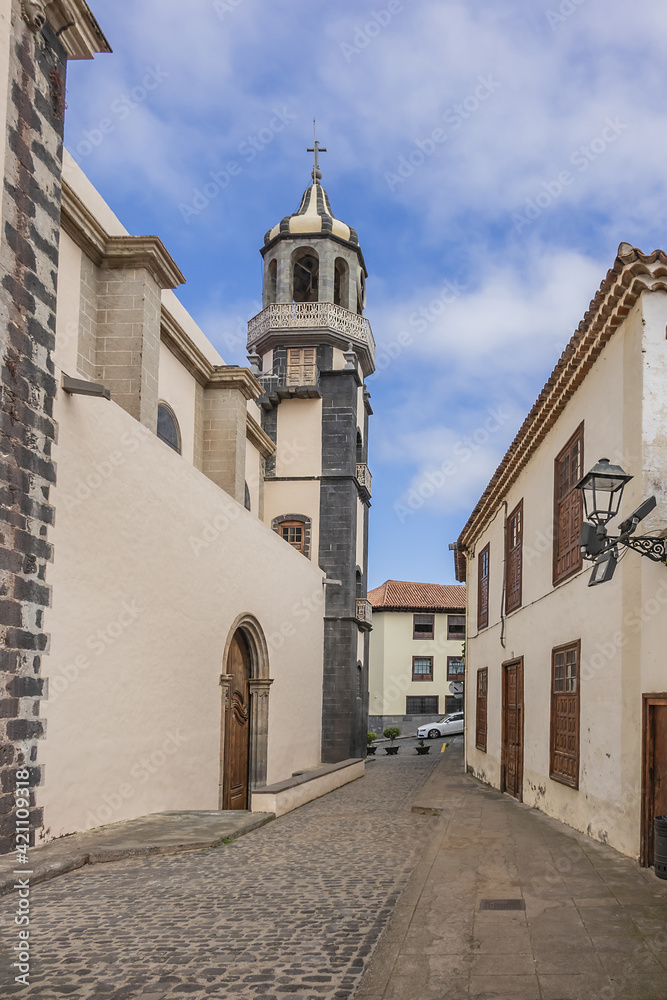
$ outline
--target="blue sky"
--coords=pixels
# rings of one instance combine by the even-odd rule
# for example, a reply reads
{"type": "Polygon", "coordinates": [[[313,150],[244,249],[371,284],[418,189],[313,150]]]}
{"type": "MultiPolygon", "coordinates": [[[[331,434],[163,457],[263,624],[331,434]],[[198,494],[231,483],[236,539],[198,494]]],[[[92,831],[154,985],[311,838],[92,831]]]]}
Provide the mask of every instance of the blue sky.
{"type": "Polygon", "coordinates": [[[353,0],[188,0],[90,0],[115,53],[69,66],[66,145],[131,233],[159,234],[188,279],[178,295],[228,362],[245,364],[245,322],[261,308],[261,247],[265,230],[297,207],[311,170],[312,118],[328,152],[322,155],[323,181],[337,216],[357,228],[369,271],[367,314],[378,346],[378,372],[369,381],[373,407],[370,463],[374,475],[369,586],[390,578],[452,583],[453,567],[449,550],[612,262],[621,239],[648,252],[667,243],[667,119],[666,82],[667,5],[649,0],[638,9],[622,0],[381,0],[375,5],[353,0]]]}

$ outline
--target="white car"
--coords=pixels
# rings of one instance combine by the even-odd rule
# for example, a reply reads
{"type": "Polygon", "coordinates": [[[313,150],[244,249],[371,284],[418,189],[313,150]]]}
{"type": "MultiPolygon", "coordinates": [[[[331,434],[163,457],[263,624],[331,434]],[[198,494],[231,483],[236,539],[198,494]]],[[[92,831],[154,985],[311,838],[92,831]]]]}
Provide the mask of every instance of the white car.
{"type": "Polygon", "coordinates": [[[418,728],[417,735],[420,738],[435,738],[450,735],[459,734],[464,732],[464,712],[457,712],[448,715],[438,722],[426,724],[418,728]]]}

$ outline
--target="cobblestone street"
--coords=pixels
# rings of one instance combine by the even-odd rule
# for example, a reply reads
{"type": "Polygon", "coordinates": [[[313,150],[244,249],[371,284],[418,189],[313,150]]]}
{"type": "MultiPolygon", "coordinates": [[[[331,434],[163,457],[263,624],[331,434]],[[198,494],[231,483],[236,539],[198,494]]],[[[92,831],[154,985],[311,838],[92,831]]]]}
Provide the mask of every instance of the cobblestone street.
{"type": "Polygon", "coordinates": [[[434,832],[434,818],[411,813],[412,799],[439,760],[440,741],[434,742],[430,756],[416,756],[411,741],[402,742],[399,756],[389,757],[381,751],[368,764],[366,776],[221,848],[193,853],[99,865],[66,875],[32,889],[31,986],[14,986],[10,964],[15,900],[11,894],[0,901],[2,936],[0,993],[47,1000],[71,996],[79,1000],[130,1000],[140,997],[276,998],[297,994],[302,1000],[350,997],[359,982],[366,961],[391,914],[396,901],[434,832]]]}

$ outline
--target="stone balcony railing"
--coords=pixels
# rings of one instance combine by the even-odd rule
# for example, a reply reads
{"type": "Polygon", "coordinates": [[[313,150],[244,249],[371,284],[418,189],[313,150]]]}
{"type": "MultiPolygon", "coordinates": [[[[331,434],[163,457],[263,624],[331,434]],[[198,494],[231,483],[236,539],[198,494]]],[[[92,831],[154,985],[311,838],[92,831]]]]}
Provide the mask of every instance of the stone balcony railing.
{"type": "Polygon", "coordinates": [[[366,599],[356,599],[356,613],[355,617],[358,622],[370,625],[372,624],[372,606],[370,601],[366,599]]]}
{"type": "Polygon", "coordinates": [[[262,336],[274,330],[292,330],[305,329],[312,330],[329,329],[350,340],[365,344],[374,360],[375,354],[375,344],[369,321],[362,316],[334,303],[318,302],[314,303],[277,303],[269,305],[248,322],[248,345],[249,349],[262,336]]]}
{"type": "Polygon", "coordinates": [[[372,494],[372,475],[367,464],[361,463],[357,463],[356,468],[356,479],[359,486],[367,492],[370,498],[372,494]]]}

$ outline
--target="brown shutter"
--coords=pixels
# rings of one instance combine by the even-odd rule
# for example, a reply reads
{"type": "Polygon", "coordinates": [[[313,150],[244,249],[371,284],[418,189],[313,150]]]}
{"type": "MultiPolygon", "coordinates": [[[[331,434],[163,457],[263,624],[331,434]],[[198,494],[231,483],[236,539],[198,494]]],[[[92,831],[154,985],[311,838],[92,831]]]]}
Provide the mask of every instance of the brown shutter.
{"type": "Polygon", "coordinates": [[[521,606],[522,600],[522,549],[523,527],[523,499],[508,517],[506,527],[506,611],[509,612],[521,606]]]}
{"type": "Polygon", "coordinates": [[[552,652],[550,759],[550,778],[575,788],[579,787],[579,758],[580,748],[579,733],[580,703],[580,641],[565,646],[557,647],[552,652]]]}
{"type": "Polygon", "coordinates": [[[287,355],[287,386],[308,385],[315,385],[317,381],[316,374],[316,347],[306,348],[288,348],[287,355]]]}
{"type": "Polygon", "coordinates": [[[479,630],[488,626],[489,573],[490,553],[490,544],[487,544],[483,550],[479,553],[478,560],[478,603],[477,607],[478,619],[477,625],[479,630]]]}
{"type": "Polygon", "coordinates": [[[476,748],[486,752],[487,750],[487,709],[488,687],[488,668],[482,668],[477,671],[476,726],[476,748]]]}
{"type": "Polygon", "coordinates": [[[584,427],[583,422],[556,458],[554,473],[554,551],[553,580],[554,586],[582,568],[582,558],[580,548],[580,536],[583,517],[583,508],[581,491],[575,488],[583,473],[583,431],[584,427]]]}

